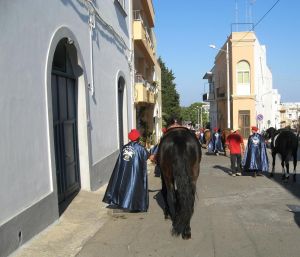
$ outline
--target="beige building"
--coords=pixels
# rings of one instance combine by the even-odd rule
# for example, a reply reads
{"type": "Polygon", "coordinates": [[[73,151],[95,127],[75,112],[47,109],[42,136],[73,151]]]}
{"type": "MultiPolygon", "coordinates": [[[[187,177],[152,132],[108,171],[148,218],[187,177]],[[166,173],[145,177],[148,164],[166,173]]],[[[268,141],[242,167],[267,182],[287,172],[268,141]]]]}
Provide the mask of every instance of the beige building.
{"type": "Polygon", "coordinates": [[[156,41],[154,31],[154,12],[152,0],[133,0],[133,35],[134,57],[134,108],[136,115],[136,126],[140,131],[149,144],[155,144],[161,135],[161,81],[161,71],[157,60],[156,51],[156,41]]]}
{"type": "Polygon", "coordinates": [[[211,127],[226,128],[235,128],[239,127],[244,137],[249,137],[251,126],[256,125],[262,130],[270,126],[275,126],[276,118],[272,113],[271,109],[277,108],[280,104],[278,100],[279,99],[277,91],[272,88],[272,75],[266,63],[266,47],[260,44],[254,32],[233,32],[228,38],[223,46],[218,52],[215,58],[214,67],[204,75],[203,79],[207,79],[209,84],[209,92],[203,95],[203,100],[210,102],[210,117],[211,127]]]}

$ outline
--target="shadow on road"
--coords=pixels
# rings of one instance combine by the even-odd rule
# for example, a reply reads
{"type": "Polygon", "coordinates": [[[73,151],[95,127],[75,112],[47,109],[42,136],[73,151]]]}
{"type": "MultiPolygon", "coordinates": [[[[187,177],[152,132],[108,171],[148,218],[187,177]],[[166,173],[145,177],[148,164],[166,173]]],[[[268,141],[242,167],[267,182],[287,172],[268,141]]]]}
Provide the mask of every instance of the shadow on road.
{"type": "Polygon", "coordinates": [[[300,177],[298,173],[296,176],[296,182],[293,181],[293,176],[291,172],[288,180],[282,180],[282,173],[275,173],[273,177],[268,176],[268,178],[279,184],[281,186],[288,191],[298,198],[300,198],[300,177]]]}
{"type": "Polygon", "coordinates": [[[288,206],[290,212],[294,213],[294,218],[295,222],[298,226],[300,229],[300,206],[298,205],[287,205],[287,208],[288,206]]]}
{"type": "MultiPolygon", "coordinates": [[[[213,152],[207,152],[209,151],[205,152],[205,155],[210,156],[216,156],[216,154],[213,152]]],[[[219,154],[218,155],[228,157],[228,154],[225,155],[225,152],[219,152],[219,154]]]]}
{"type": "Polygon", "coordinates": [[[161,192],[159,189],[159,192],[152,197],[156,200],[156,201],[159,207],[163,210],[164,210],[165,206],[163,197],[161,192]]]}
{"type": "Polygon", "coordinates": [[[229,175],[230,175],[231,169],[227,167],[219,165],[215,165],[212,167],[220,170],[223,171],[223,172],[228,174],[229,175]]]}
{"type": "MultiPolygon", "coordinates": [[[[231,169],[227,167],[219,165],[214,165],[213,168],[218,169],[219,169],[225,173],[228,173],[226,174],[231,175],[231,169]]],[[[257,176],[262,176],[266,174],[261,173],[257,173],[255,174],[255,173],[251,171],[246,171],[248,172],[243,171],[242,174],[242,176],[248,176],[255,177],[255,175],[257,176]]]]}

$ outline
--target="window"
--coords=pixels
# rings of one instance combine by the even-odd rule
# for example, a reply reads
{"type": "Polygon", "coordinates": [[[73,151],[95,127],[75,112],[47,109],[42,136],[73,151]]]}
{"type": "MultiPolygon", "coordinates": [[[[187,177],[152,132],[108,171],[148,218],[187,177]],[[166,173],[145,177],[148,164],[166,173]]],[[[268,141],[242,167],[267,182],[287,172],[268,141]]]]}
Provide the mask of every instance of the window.
{"type": "Polygon", "coordinates": [[[126,0],[114,0],[114,3],[117,7],[120,12],[124,17],[124,19],[127,15],[125,7],[126,9],[126,0]]]}
{"type": "Polygon", "coordinates": [[[248,138],[250,134],[250,110],[239,110],[238,115],[238,125],[241,130],[241,133],[244,138],[248,138]]]}
{"type": "Polygon", "coordinates": [[[240,61],[237,65],[237,83],[238,81],[237,88],[237,95],[250,95],[250,66],[248,62],[244,61],[240,61]]]}
{"type": "Polygon", "coordinates": [[[125,0],[116,0],[121,6],[125,11],[125,0]]]}

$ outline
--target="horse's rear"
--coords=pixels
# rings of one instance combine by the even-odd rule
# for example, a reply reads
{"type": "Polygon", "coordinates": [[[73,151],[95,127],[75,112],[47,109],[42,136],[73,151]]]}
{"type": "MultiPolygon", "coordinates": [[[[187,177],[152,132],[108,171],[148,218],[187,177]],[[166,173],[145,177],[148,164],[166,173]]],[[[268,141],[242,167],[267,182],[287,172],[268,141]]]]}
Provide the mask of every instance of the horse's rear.
{"type": "Polygon", "coordinates": [[[209,143],[211,139],[211,137],[212,135],[210,130],[208,129],[207,128],[204,132],[204,137],[203,135],[204,141],[204,145],[203,143],[202,147],[207,148],[209,143]]]}
{"type": "Polygon", "coordinates": [[[181,234],[183,239],[187,239],[191,238],[191,234],[190,221],[194,210],[194,206],[196,187],[196,182],[199,175],[201,156],[201,147],[199,142],[195,135],[185,128],[181,127],[170,129],[163,137],[159,145],[158,155],[159,157],[159,163],[162,174],[162,192],[165,203],[165,215],[170,215],[173,225],[172,234],[177,236],[181,234]]]}
{"type": "Polygon", "coordinates": [[[227,137],[231,134],[231,130],[229,129],[225,129],[222,131],[221,138],[224,151],[224,155],[227,156],[228,146],[226,145],[226,141],[227,137]]]}
{"type": "Polygon", "coordinates": [[[281,129],[277,130],[271,127],[271,128],[267,129],[264,135],[266,139],[270,139],[271,137],[271,142],[272,160],[273,158],[271,176],[275,175],[274,174],[275,162],[275,157],[277,153],[281,155],[281,163],[283,174],[283,179],[288,179],[289,175],[289,161],[291,156],[293,160],[294,172],[293,176],[294,182],[296,179],[297,153],[298,147],[298,143],[299,133],[297,136],[291,131],[287,129],[281,129]],[[286,168],[286,173],[285,175],[284,164],[286,168]]]}

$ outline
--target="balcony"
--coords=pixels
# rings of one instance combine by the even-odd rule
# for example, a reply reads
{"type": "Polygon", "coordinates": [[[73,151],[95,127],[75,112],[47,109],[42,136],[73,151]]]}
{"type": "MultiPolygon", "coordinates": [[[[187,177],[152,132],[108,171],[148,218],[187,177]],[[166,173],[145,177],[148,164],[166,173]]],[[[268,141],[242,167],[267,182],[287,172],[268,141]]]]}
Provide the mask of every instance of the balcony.
{"type": "Polygon", "coordinates": [[[155,96],[157,91],[155,86],[147,81],[139,74],[138,73],[135,77],[135,103],[145,103],[154,104],[155,102],[155,96]]]}
{"type": "Polygon", "coordinates": [[[214,101],[215,100],[215,96],[213,92],[211,93],[207,93],[203,94],[203,101],[210,102],[210,101],[214,101]]]}
{"type": "Polygon", "coordinates": [[[144,11],[147,18],[147,20],[149,24],[150,27],[154,27],[154,23],[155,17],[153,5],[152,0],[141,0],[143,8],[144,11]]]}
{"type": "Polygon", "coordinates": [[[153,65],[155,64],[155,54],[154,56],[155,48],[153,42],[150,36],[152,34],[151,33],[150,29],[146,27],[142,17],[142,12],[139,10],[134,10],[133,34],[133,38],[135,42],[135,43],[138,47],[143,53],[147,60],[153,65]]]}

